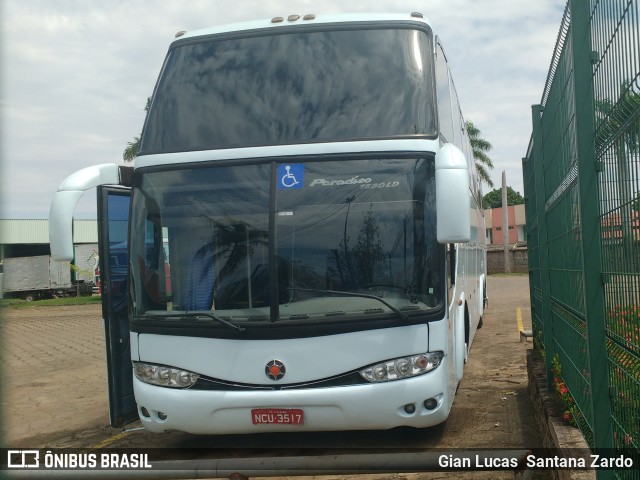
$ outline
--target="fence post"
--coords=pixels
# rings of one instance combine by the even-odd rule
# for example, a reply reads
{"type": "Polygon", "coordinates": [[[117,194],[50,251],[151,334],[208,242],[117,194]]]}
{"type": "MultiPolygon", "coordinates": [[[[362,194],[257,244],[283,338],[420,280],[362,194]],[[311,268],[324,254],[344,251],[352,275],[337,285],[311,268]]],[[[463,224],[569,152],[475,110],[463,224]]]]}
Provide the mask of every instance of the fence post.
{"type": "Polygon", "coordinates": [[[535,209],[537,217],[538,247],[538,259],[541,295],[541,311],[539,315],[543,323],[543,342],[545,354],[546,374],[548,386],[550,391],[554,390],[552,369],[555,350],[552,324],[550,284],[548,270],[549,262],[547,228],[547,224],[545,208],[546,195],[544,177],[544,154],[541,116],[542,112],[542,105],[532,105],[533,146],[533,164],[529,168],[534,168],[534,183],[536,203],[530,207],[535,209]]]}
{"type": "Polygon", "coordinates": [[[575,119],[578,177],[578,189],[581,226],[582,255],[585,307],[585,315],[587,326],[587,336],[590,394],[593,415],[592,424],[594,448],[613,448],[613,442],[607,353],[604,296],[602,281],[601,233],[599,209],[599,187],[596,166],[594,134],[595,136],[595,107],[593,85],[593,68],[591,60],[590,2],[584,0],[569,0],[571,15],[571,39],[573,47],[573,76],[576,114],[575,119]]]}

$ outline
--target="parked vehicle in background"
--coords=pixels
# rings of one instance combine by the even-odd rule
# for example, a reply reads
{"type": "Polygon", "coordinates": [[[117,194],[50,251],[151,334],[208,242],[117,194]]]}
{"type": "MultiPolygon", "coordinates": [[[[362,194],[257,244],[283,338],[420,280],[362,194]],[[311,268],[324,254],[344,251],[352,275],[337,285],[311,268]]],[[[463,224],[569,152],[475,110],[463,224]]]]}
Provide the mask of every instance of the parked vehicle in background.
{"type": "Polygon", "coordinates": [[[81,282],[76,285],[71,279],[71,270],[68,263],[55,262],[48,254],[40,256],[3,258],[3,295],[7,298],[20,298],[30,301],[43,298],[74,295],[78,293],[90,295],[93,288],[93,284],[81,282]]]}

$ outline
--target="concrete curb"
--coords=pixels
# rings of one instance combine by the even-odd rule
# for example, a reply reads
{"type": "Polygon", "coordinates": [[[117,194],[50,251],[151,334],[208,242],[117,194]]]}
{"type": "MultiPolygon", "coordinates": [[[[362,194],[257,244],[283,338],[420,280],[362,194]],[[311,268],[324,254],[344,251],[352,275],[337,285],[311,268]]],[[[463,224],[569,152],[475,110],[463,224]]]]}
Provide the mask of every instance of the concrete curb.
{"type": "MultiPolygon", "coordinates": [[[[534,416],[539,430],[542,446],[551,449],[575,449],[588,450],[589,448],[579,429],[566,424],[562,418],[562,413],[554,394],[550,393],[547,384],[544,361],[538,352],[532,349],[527,349],[528,386],[534,412],[534,416]]],[[[578,471],[566,470],[550,472],[555,480],[596,480],[596,474],[595,470],[584,470],[578,471]]]]}

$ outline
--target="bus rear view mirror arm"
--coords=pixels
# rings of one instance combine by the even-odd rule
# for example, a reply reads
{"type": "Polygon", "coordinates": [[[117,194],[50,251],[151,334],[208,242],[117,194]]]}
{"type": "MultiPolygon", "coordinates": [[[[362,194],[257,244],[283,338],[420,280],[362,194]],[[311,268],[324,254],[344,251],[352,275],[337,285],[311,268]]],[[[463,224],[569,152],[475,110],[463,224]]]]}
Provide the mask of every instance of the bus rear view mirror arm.
{"type": "Polygon", "coordinates": [[[73,213],[78,202],[85,191],[100,185],[119,185],[130,184],[131,172],[132,168],[120,166],[114,163],[97,165],[85,168],[74,173],[65,179],[60,185],[52,201],[49,216],[49,236],[52,258],[57,261],[70,261],[74,258],[73,239],[73,213]]]}
{"type": "Polygon", "coordinates": [[[470,204],[471,200],[469,170],[466,157],[462,151],[452,144],[446,144],[437,152],[435,160],[435,167],[437,218],[437,239],[439,243],[466,243],[470,241],[470,204]]]}

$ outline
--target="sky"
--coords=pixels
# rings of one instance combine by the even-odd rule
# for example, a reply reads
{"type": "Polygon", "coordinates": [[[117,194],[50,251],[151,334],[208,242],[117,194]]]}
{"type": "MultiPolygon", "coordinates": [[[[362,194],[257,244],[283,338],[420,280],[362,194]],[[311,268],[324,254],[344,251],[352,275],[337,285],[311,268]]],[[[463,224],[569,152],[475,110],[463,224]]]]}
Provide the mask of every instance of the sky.
{"type": "MultiPolygon", "coordinates": [[[[176,32],[241,21],[310,13],[409,13],[415,11],[423,13],[443,42],[465,118],[472,121],[494,148],[489,154],[494,164],[491,175],[497,189],[504,169],[508,185],[524,194],[521,165],[531,134],[531,106],[540,102],[566,0],[378,0],[324,0],[316,2],[305,0],[1,0],[0,7],[0,218],[47,218],[51,200],[59,184],[71,173],[94,164],[123,163],[122,151],[142,129],[146,100],[151,94],[170,43],[176,32]]],[[[76,218],[96,218],[95,194],[87,192],[76,208],[76,218]]]]}

